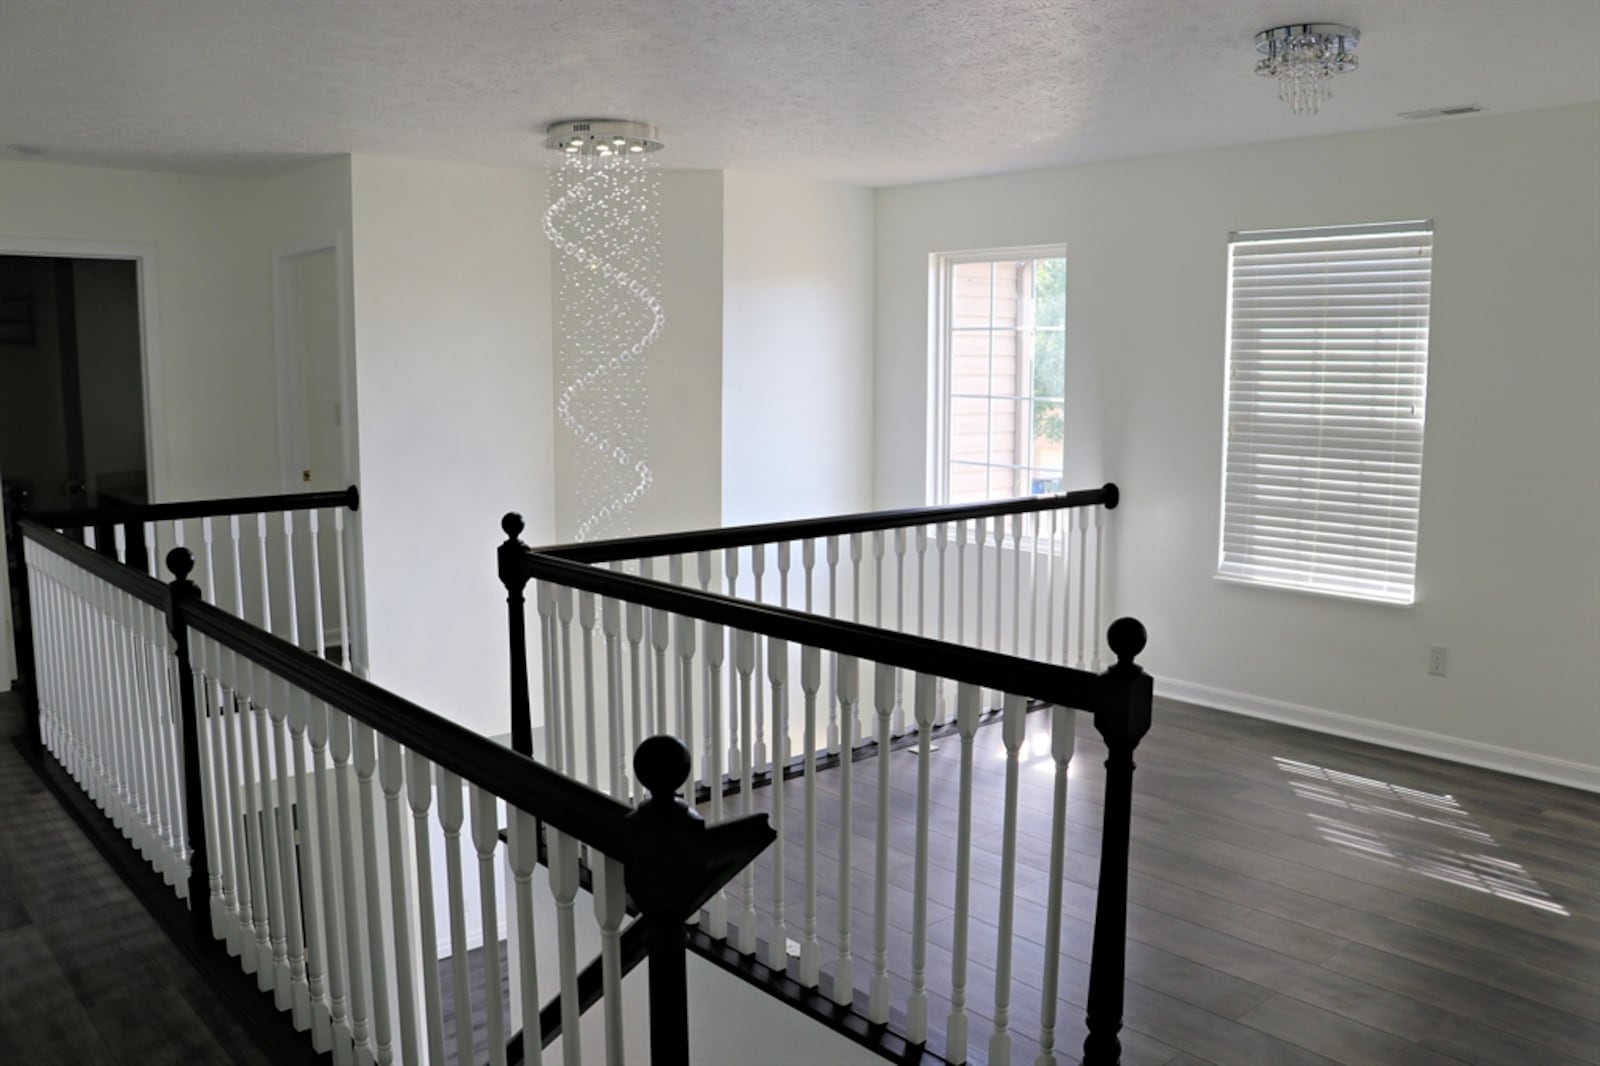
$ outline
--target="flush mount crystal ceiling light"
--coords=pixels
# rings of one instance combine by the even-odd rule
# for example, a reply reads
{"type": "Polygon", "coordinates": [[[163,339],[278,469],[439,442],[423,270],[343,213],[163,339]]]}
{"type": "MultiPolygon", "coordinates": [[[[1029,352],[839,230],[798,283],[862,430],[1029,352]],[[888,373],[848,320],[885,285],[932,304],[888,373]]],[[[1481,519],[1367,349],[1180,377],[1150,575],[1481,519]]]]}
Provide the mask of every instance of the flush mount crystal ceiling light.
{"type": "Polygon", "coordinates": [[[1259,76],[1277,78],[1280,99],[1289,104],[1294,114],[1315,114],[1331,96],[1331,81],[1334,75],[1354,70],[1358,67],[1358,58],[1354,53],[1360,38],[1359,31],[1352,27],[1336,24],[1315,23],[1279,26],[1256,34],[1255,49],[1263,55],[1254,69],[1259,76]]]}
{"type": "Polygon", "coordinates": [[[663,332],[664,314],[659,296],[660,208],[659,181],[649,156],[663,146],[652,125],[611,119],[556,122],[546,130],[545,146],[560,153],[561,161],[552,178],[543,228],[557,254],[556,342],[559,371],[558,418],[575,440],[576,541],[625,534],[637,500],[650,488],[653,478],[647,459],[645,352],[663,332]]]}

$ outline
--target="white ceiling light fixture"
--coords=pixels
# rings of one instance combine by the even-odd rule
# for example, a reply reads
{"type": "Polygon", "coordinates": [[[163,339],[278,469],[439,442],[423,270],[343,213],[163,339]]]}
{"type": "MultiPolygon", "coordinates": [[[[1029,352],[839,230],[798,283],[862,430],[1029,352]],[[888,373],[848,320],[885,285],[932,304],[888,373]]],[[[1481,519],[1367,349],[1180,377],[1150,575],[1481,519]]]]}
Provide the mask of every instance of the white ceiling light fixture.
{"type": "Polygon", "coordinates": [[[1256,50],[1263,56],[1254,69],[1259,76],[1276,78],[1279,86],[1279,99],[1289,104],[1294,114],[1315,114],[1331,96],[1331,82],[1334,75],[1355,70],[1359,64],[1355,49],[1360,39],[1359,30],[1346,25],[1325,23],[1281,25],[1258,33],[1255,38],[1256,50]]]}
{"type": "Polygon", "coordinates": [[[557,122],[547,128],[544,146],[558,152],[543,229],[558,255],[555,337],[558,359],[557,417],[576,442],[576,541],[626,535],[637,503],[654,481],[649,463],[644,365],[648,348],[660,337],[665,321],[660,295],[660,188],[652,153],[663,147],[653,126],[635,121],[595,119],[557,122]]]}

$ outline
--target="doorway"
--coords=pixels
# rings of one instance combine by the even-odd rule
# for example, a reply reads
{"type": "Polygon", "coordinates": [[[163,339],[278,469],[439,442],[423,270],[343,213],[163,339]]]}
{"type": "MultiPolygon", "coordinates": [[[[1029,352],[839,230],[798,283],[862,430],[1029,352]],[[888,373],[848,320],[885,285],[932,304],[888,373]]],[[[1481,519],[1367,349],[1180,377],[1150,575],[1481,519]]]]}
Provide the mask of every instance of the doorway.
{"type": "MultiPolygon", "coordinates": [[[[150,502],[157,473],[151,469],[152,408],[146,331],[151,293],[145,282],[148,252],[135,246],[100,247],[0,240],[0,485],[26,491],[30,510],[48,510],[150,502]]],[[[9,567],[0,546],[0,691],[16,676],[9,567]]]]}

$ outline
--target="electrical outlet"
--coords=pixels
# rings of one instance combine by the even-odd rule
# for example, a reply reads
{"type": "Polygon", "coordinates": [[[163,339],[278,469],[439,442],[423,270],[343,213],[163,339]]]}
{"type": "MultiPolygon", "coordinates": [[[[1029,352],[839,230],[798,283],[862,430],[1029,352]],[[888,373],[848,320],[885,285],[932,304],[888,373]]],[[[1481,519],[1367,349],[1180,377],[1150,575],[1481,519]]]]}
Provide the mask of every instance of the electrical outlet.
{"type": "Polygon", "coordinates": [[[1445,676],[1447,672],[1447,649],[1443,646],[1433,646],[1429,649],[1428,674],[1435,676],[1445,676]]]}

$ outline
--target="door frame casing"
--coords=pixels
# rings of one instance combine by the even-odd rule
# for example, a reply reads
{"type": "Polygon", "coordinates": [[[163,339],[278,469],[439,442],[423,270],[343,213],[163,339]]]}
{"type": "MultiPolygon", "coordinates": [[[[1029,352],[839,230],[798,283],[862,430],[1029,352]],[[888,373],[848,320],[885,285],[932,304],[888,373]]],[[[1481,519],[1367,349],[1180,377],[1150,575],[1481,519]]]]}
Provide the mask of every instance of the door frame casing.
{"type": "Polygon", "coordinates": [[[346,244],[341,234],[273,250],[272,289],[277,391],[277,424],[282,492],[301,491],[298,441],[304,437],[304,406],[295,399],[302,386],[297,348],[294,336],[295,314],[291,269],[294,259],[329,251],[334,255],[338,332],[339,388],[341,449],[345,480],[354,481],[357,469],[351,301],[346,244]]]}
{"type": "MultiPolygon", "coordinates": [[[[0,255],[61,259],[104,259],[130,261],[134,264],[137,293],[144,402],[144,433],[147,493],[151,502],[164,501],[167,487],[164,410],[161,371],[158,284],[159,271],[156,246],[150,243],[26,237],[0,233],[0,255]]],[[[10,589],[4,542],[0,538],[0,692],[8,690],[17,668],[14,640],[14,621],[10,616],[10,589]]]]}
{"type": "Polygon", "coordinates": [[[144,401],[145,458],[148,496],[152,503],[166,500],[167,482],[164,411],[160,351],[159,306],[157,283],[159,273],[156,245],[149,243],[122,242],[70,239],[32,238],[0,234],[0,256],[23,256],[47,258],[130,260],[134,264],[140,319],[140,339],[144,401]]]}

